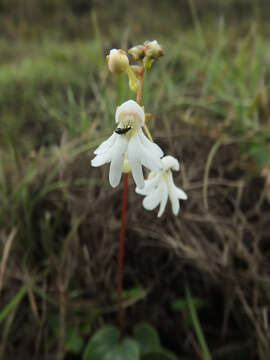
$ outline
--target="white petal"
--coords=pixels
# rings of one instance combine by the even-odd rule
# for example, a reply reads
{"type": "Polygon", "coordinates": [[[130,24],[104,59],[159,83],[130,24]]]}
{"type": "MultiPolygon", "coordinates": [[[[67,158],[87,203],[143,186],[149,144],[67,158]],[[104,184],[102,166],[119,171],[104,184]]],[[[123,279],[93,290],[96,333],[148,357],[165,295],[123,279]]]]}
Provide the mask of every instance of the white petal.
{"type": "Polygon", "coordinates": [[[170,156],[165,156],[161,159],[163,164],[163,169],[166,171],[170,169],[172,169],[178,171],[179,171],[180,167],[179,161],[175,158],[174,157],[169,155],[170,156]]]}
{"type": "Polygon", "coordinates": [[[160,171],[162,165],[161,164],[160,158],[154,157],[153,154],[152,154],[147,151],[143,151],[142,149],[138,149],[138,150],[140,153],[141,164],[152,171],[160,171]]]}
{"type": "Polygon", "coordinates": [[[109,174],[109,181],[112,187],[116,187],[119,183],[121,178],[122,171],[125,154],[127,147],[127,140],[125,137],[119,136],[119,137],[115,143],[112,150],[112,157],[109,174]]]}
{"type": "Polygon", "coordinates": [[[129,158],[129,161],[131,169],[132,174],[135,182],[138,188],[143,188],[144,186],[144,179],[143,175],[142,166],[138,161],[133,159],[131,161],[129,158]]]}
{"type": "Polygon", "coordinates": [[[116,111],[115,118],[116,123],[117,123],[121,120],[120,119],[119,117],[121,113],[132,113],[136,115],[137,115],[140,120],[140,125],[143,125],[145,120],[145,116],[144,112],[142,108],[138,103],[133,100],[128,100],[119,106],[116,111]]]}
{"type": "Polygon", "coordinates": [[[140,138],[140,139],[142,143],[148,150],[149,151],[153,153],[156,157],[161,158],[164,154],[164,153],[160,147],[156,144],[150,141],[144,133],[142,129],[140,128],[138,131],[140,138]]]}
{"type": "Polygon", "coordinates": [[[134,136],[129,140],[127,152],[128,152],[128,159],[133,177],[136,184],[138,188],[143,188],[144,186],[144,179],[142,170],[142,166],[140,160],[138,152],[138,143],[137,138],[138,137],[134,136]]]}
{"type": "Polygon", "coordinates": [[[109,179],[110,185],[114,188],[120,183],[121,175],[122,175],[122,171],[123,159],[122,161],[120,157],[115,157],[112,161],[110,167],[109,175],[109,179]]]}
{"type": "Polygon", "coordinates": [[[137,141],[137,150],[138,156],[142,164],[149,169],[153,171],[159,171],[162,167],[162,163],[160,157],[163,156],[159,154],[163,154],[161,149],[155,144],[149,141],[146,137],[142,131],[141,127],[133,136],[133,141],[137,141]]]}
{"type": "Polygon", "coordinates": [[[173,193],[169,192],[169,195],[172,206],[172,210],[174,215],[178,215],[180,208],[179,199],[176,197],[175,197],[173,193]]]}
{"type": "Polygon", "coordinates": [[[188,197],[186,193],[181,189],[175,186],[175,188],[176,196],[180,199],[184,200],[188,199],[188,197]]]}
{"type": "Polygon", "coordinates": [[[167,181],[169,194],[170,202],[171,200],[173,214],[176,215],[179,213],[180,207],[179,200],[177,194],[176,190],[175,192],[176,187],[174,184],[171,172],[170,170],[168,179],[167,181]]]}
{"type": "Polygon", "coordinates": [[[107,153],[99,155],[96,155],[95,158],[91,160],[91,165],[94,167],[98,167],[105,164],[106,163],[110,162],[111,160],[111,156],[109,152],[107,152],[107,153]]]}
{"type": "Polygon", "coordinates": [[[164,212],[167,202],[168,198],[168,188],[166,183],[165,182],[161,182],[163,183],[162,194],[161,202],[158,214],[158,215],[156,216],[161,217],[164,212]]]}
{"type": "Polygon", "coordinates": [[[175,185],[172,174],[171,170],[169,173],[169,175],[168,182],[170,190],[174,195],[176,197],[180,199],[185,200],[188,198],[187,194],[181,189],[175,185]]]}
{"type": "Polygon", "coordinates": [[[163,192],[163,186],[162,182],[160,182],[157,188],[152,192],[144,198],[143,203],[143,207],[147,210],[151,210],[155,209],[162,200],[163,192]]]}
{"type": "Polygon", "coordinates": [[[102,142],[94,152],[94,154],[98,155],[103,153],[107,151],[114,143],[119,135],[118,135],[115,133],[113,133],[106,141],[102,142]]]}
{"type": "Polygon", "coordinates": [[[145,181],[145,185],[143,189],[140,189],[136,187],[135,192],[142,195],[147,195],[151,192],[157,187],[160,180],[161,174],[159,174],[161,173],[157,174],[152,178],[148,180],[145,181]]]}

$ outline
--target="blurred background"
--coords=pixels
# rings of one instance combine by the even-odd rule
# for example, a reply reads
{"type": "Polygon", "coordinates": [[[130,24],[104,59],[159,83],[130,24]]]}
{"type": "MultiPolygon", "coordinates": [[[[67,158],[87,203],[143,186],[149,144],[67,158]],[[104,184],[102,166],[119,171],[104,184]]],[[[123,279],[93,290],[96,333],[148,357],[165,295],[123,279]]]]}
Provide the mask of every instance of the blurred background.
{"type": "MultiPolygon", "coordinates": [[[[164,217],[158,220],[156,211],[148,212],[142,208],[142,198],[134,192],[132,179],[129,185],[124,272],[124,292],[127,334],[142,320],[156,329],[162,345],[181,360],[202,359],[255,359],[266,360],[270,358],[269,317],[270,289],[270,105],[269,101],[270,79],[270,5],[268,0],[181,0],[177,1],[71,0],[1,0],[0,8],[0,359],[82,359],[85,348],[97,330],[108,324],[117,325],[116,280],[118,243],[120,224],[122,187],[111,188],[108,181],[108,167],[90,168],[90,162],[95,148],[115,130],[114,115],[117,104],[134,97],[124,76],[116,77],[108,72],[105,59],[111,48],[127,49],[148,40],[158,40],[164,47],[165,54],[146,75],[143,96],[143,105],[152,115],[149,125],[154,140],[167,152],[181,161],[181,172],[176,174],[174,182],[188,194],[189,200],[182,202],[179,216],[174,217],[168,204],[164,217]],[[206,357],[202,344],[202,336],[212,357],[206,357]],[[198,336],[198,322],[202,333],[198,336]]],[[[167,357],[151,357],[152,360],[173,359],[168,352],[167,357]]]]}

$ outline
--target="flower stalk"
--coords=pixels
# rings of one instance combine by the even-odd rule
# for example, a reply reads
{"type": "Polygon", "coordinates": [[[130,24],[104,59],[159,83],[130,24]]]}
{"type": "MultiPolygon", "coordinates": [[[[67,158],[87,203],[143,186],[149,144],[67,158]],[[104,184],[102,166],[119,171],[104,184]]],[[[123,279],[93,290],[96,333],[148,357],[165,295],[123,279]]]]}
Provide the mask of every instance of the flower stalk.
{"type": "Polygon", "coordinates": [[[125,326],[124,317],[124,313],[122,297],[123,283],[123,264],[124,252],[125,234],[125,230],[126,208],[127,204],[128,182],[128,173],[124,174],[123,194],[122,201],[121,224],[120,237],[119,242],[118,265],[117,275],[118,281],[117,279],[118,299],[118,315],[119,325],[122,331],[123,332],[124,332],[125,326]]]}

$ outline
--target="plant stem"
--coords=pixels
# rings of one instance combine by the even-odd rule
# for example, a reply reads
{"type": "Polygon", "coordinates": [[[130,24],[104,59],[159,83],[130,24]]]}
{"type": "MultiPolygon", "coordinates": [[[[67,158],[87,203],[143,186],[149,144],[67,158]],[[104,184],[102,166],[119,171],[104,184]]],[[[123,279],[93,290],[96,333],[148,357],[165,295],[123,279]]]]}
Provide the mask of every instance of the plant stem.
{"type": "Polygon", "coordinates": [[[148,128],[146,124],[144,124],[143,128],[147,136],[152,143],[153,141],[153,139],[148,128]]]}
{"type": "Polygon", "coordinates": [[[122,331],[123,333],[125,328],[124,317],[124,313],[122,300],[123,280],[123,265],[124,251],[125,229],[126,207],[127,203],[128,183],[128,173],[124,174],[123,194],[122,203],[121,224],[120,239],[119,243],[118,264],[118,272],[117,270],[118,278],[118,313],[119,325],[122,331]]]}

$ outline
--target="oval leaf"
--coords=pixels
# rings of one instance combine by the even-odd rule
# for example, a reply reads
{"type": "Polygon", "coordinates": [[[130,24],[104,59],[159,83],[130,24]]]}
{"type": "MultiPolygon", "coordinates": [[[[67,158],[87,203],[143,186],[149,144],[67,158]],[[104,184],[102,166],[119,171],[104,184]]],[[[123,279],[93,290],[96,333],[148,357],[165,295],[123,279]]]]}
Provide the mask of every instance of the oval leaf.
{"type": "Polygon", "coordinates": [[[120,337],[120,333],[119,329],[113,326],[107,326],[95,332],[95,334],[90,340],[84,352],[83,356],[83,360],[104,360],[106,354],[110,352],[114,347],[118,345],[120,337]]]}
{"type": "Polygon", "coordinates": [[[142,322],[136,325],[134,329],[134,337],[135,339],[138,343],[140,347],[141,353],[143,355],[152,352],[160,351],[158,350],[162,348],[161,347],[159,337],[157,332],[152,326],[147,323],[142,322]]]}
{"type": "Polygon", "coordinates": [[[139,360],[140,358],[140,353],[138,344],[133,340],[128,338],[124,339],[124,340],[109,351],[102,360],[139,360]]]}

